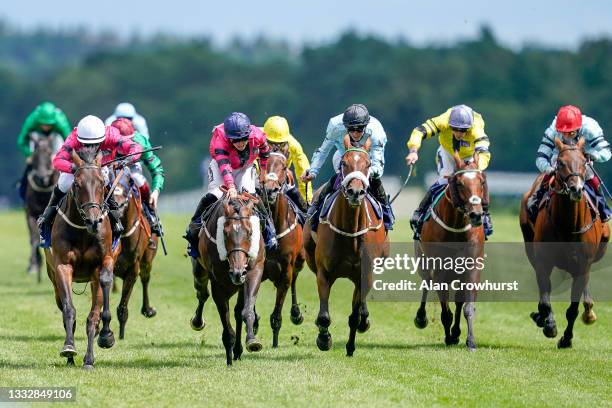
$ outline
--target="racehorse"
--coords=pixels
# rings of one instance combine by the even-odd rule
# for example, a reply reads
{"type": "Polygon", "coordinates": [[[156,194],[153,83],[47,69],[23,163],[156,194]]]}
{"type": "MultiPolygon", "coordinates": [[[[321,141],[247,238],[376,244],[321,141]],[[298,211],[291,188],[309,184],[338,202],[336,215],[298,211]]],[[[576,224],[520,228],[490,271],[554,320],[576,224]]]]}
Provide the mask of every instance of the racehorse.
{"type": "Polygon", "coordinates": [[[40,239],[37,223],[37,219],[43,212],[51,197],[51,193],[58,178],[58,172],[53,169],[52,158],[54,153],[52,139],[47,137],[37,137],[33,136],[34,147],[31,159],[31,169],[27,175],[27,184],[25,192],[25,211],[30,237],[30,243],[31,249],[28,270],[29,274],[36,273],[39,284],[41,281],[41,271],[42,257],[39,249],[40,239]]]}
{"type": "Polygon", "coordinates": [[[64,345],[60,355],[67,358],[68,365],[74,365],[74,357],[77,353],[74,343],[74,333],[76,325],[76,312],[72,300],[72,282],[91,282],[92,303],[86,326],[88,345],[84,360],[84,369],[92,369],[94,363],[93,342],[101,318],[103,326],[99,333],[98,345],[103,348],[111,348],[114,344],[114,335],[110,328],[111,313],[110,308],[110,291],[113,280],[113,271],[116,255],[112,250],[112,232],[104,197],[105,183],[101,167],[102,154],[90,149],[84,148],[78,153],[72,151],[72,160],[76,167],[74,174],[74,182],[63,203],[59,205],[51,234],[52,241],[50,249],[45,249],[45,253],[48,275],[54,286],[56,303],[62,313],[66,337],[64,345]]]}
{"type": "Polygon", "coordinates": [[[114,190],[113,194],[122,213],[122,224],[126,227],[121,237],[121,251],[115,265],[114,274],[123,279],[121,299],[117,308],[117,315],[120,325],[119,339],[124,339],[125,333],[125,327],[128,317],[128,305],[132,289],[139,274],[143,285],[143,304],[140,312],[147,318],[155,316],[156,310],[149,305],[148,286],[153,259],[157,251],[157,245],[149,246],[149,238],[155,241],[157,237],[152,234],[147,220],[143,212],[141,198],[137,190],[130,183],[129,175],[125,174],[114,190]]]}
{"type": "MultiPolygon", "coordinates": [[[[477,152],[470,161],[463,161],[456,152],[454,156],[456,170],[448,179],[448,183],[441,197],[433,204],[429,218],[422,224],[421,241],[415,240],[415,256],[425,259],[439,259],[461,257],[475,260],[479,258],[484,259],[484,247],[483,210],[482,206],[486,176],[477,166],[478,160],[477,152]]],[[[445,333],[445,345],[458,344],[461,331],[460,327],[462,310],[467,323],[468,333],[466,340],[467,349],[473,352],[476,348],[473,327],[477,289],[455,291],[455,313],[453,325],[453,314],[449,306],[449,290],[439,283],[449,284],[458,279],[463,283],[478,283],[480,279],[480,270],[473,261],[473,266],[460,275],[453,269],[445,269],[440,265],[432,267],[428,270],[420,269],[419,274],[428,283],[428,287],[441,288],[437,291],[441,306],[441,320],[445,333]]],[[[414,321],[418,328],[425,328],[428,322],[426,307],[428,289],[422,290],[422,300],[414,321]]]]}
{"type": "Polygon", "coordinates": [[[302,244],[302,228],[299,222],[296,210],[290,203],[284,192],[288,179],[287,158],[284,154],[272,151],[270,155],[264,184],[262,198],[271,211],[271,215],[277,233],[278,247],[267,252],[264,271],[263,280],[270,279],[276,287],[276,300],[274,309],[270,317],[270,322],[273,332],[273,348],[278,347],[278,338],[282,322],[282,309],[287,291],[291,287],[292,296],[291,321],[298,326],[304,320],[297,303],[296,288],[296,281],[299,273],[304,266],[305,256],[302,244]]]}
{"type": "Polygon", "coordinates": [[[249,352],[261,351],[262,343],[255,336],[254,328],[255,318],[255,302],[263,274],[265,255],[265,250],[259,224],[259,218],[255,216],[253,210],[255,197],[246,192],[236,198],[228,199],[225,195],[208,210],[209,216],[201,227],[199,234],[199,256],[197,260],[192,260],[192,269],[198,304],[195,314],[191,321],[191,327],[195,330],[202,330],[205,325],[202,315],[204,305],[209,295],[207,281],[211,281],[212,294],[223,326],[222,340],[226,351],[226,364],[232,366],[232,359],[240,360],[243,350],[241,342],[242,321],[246,322],[246,347],[249,352]],[[234,310],[236,329],[234,333],[230,320],[229,300],[238,291],[238,298],[234,310]]]}
{"type": "Polygon", "coordinates": [[[316,321],[319,331],[316,342],[319,350],[326,351],[332,347],[332,338],[329,328],[331,321],[328,304],[332,284],[340,277],[350,279],[355,286],[352,300],[352,312],[349,317],[350,334],[346,347],[347,356],[352,356],[355,349],[355,339],[357,330],[362,333],[368,330],[370,325],[366,300],[366,296],[372,284],[372,276],[371,261],[376,257],[387,257],[389,249],[389,243],[383,225],[382,216],[378,220],[372,203],[366,196],[369,183],[368,174],[371,163],[369,156],[370,138],[362,148],[352,148],[347,134],[344,140],[345,152],[341,161],[340,177],[342,181],[340,191],[334,195],[335,199],[326,217],[322,218],[315,238],[311,230],[310,221],[305,224],[303,236],[307,262],[310,268],[316,275],[320,304],[320,308],[316,321]]]}
{"type": "MultiPolygon", "coordinates": [[[[590,324],[596,322],[596,316],[593,310],[593,300],[588,289],[590,266],[604,256],[610,236],[609,224],[602,222],[584,190],[587,162],[583,149],[585,140],[581,139],[574,145],[567,145],[557,138],[554,142],[559,152],[551,185],[552,191],[545,205],[540,208],[534,225],[528,218],[526,202],[531,192],[526,193],[521,201],[520,224],[524,239],[526,252],[530,262],[535,269],[540,295],[538,311],[530,315],[538,327],[542,327],[545,337],[554,338],[558,333],[550,301],[551,287],[550,275],[554,267],[567,271],[572,277],[571,302],[566,312],[568,325],[558,343],[558,348],[567,348],[572,346],[573,327],[579,311],[579,301],[584,296],[584,312],[582,316],[583,323],[590,324]]],[[[533,184],[532,190],[539,186],[542,176],[533,184]]]]}

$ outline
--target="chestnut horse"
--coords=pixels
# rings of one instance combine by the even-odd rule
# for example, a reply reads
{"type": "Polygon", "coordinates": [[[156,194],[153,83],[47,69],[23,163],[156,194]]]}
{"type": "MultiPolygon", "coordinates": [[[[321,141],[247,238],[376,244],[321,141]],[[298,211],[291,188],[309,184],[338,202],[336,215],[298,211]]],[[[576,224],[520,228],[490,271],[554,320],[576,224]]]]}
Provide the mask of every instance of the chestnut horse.
{"type": "Polygon", "coordinates": [[[389,244],[382,219],[378,220],[370,200],[365,198],[369,184],[368,174],[371,164],[369,153],[372,139],[368,139],[363,148],[352,148],[347,134],[344,140],[345,152],[341,161],[340,177],[342,181],[341,190],[326,217],[322,218],[315,237],[311,231],[309,221],[304,228],[304,242],[306,253],[306,259],[310,268],[316,275],[320,304],[320,308],[316,321],[319,331],[316,342],[319,350],[328,351],[332,345],[332,338],[329,329],[331,322],[328,306],[329,297],[332,285],[340,277],[350,279],[354,285],[352,304],[352,312],[349,317],[349,337],[346,347],[347,356],[352,356],[355,349],[355,339],[357,330],[362,333],[368,330],[370,325],[366,299],[367,293],[372,284],[372,274],[371,261],[376,257],[387,257],[389,249],[389,244]]]}
{"type": "Polygon", "coordinates": [[[225,195],[210,208],[210,216],[202,226],[199,233],[199,259],[191,261],[198,304],[195,314],[191,321],[191,327],[195,330],[202,330],[205,324],[202,315],[204,304],[208,297],[208,281],[211,281],[212,294],[223,326],[222,340],[225,348],[227,366],[232,365],[232,359],[239,360],[242,354],[241,333],[243,319],[246,324],[246,347],[249,352],[261,351],[262,343],[255,336],[254,328],[255,316],[255,302],[263,274],[265,250],[258,219],[253,213],[254,201],[258,199],[246,192],[234,199],[228,199],[225,195]],[[238,299],[234,309],[236,332],[232,328],[230,318],[229,299],[238,291],[238,299]]]}
{"type": "MultiPolygon", "coordinates": [[[[459,257],[475,259],[484,256],[484,230],[482,226],[483,209],[482,205],[486,176],[477,166],[478,158],[477,152],[471,161],[464,162],[456,152],[454,156],[456,172],[448,178],[448,183],[441,198],[433,206],[430,217],[423,224],[420,241],[415,241],[415,257],[434,258],[459,257]]],[[[419,270],[420,276],[432,286],[442,288],[437,291],[441,306],[441,321],[444,328],[446,345],[458,344],[461,332],[460,327],[462,308],[469,332],[466,339],[467,350],[472,351],[476,349],[473,326],[475,314],[476,289],[455,292],[455,312],[453,328],[453,314],[449,306],[449,290],[439,283],[449,284],[454,280],[459,280],[463,283],[478,283],[480,279],[480,270],[474,267],[460,274],[452,270],[443,269],[419,270]]],[[[422,301],[415,318],[415,324],[419,329],[427,326],[426,304],[428,289],[423,289],[422,301]]]]}
{"type": "Polygon", "coordinates": [[[153,259],[157,251],[157,246],[149,247],[149,240],[151,236],[150,228],[147,220],[143,213],[141,199],[137,191],[132,185],[128,175],[123,175],[123,181],[115,189],[113,193],[122,213],[121,221],[125,228],[121,238],[121,251],[115,265],[114,274],[123,280],[121,299],[117,308],[117,315],[120,325],[119,339],[124,339],[125,333],[125,327],[128,317],[128,305],[133,287],[139,275],[143,286],[143,304],[140,312],[146,317],[153,317],[156,313],[155,309],[150,306],[148,295],[148,286],[153,259]]]}
{"type": "Polygon", "coordinates": [[[36,273],[38,282],[41,283],[41,271],[42,257],[39,248],[40,240],[40,236],[38,231],[37,220],[44,210],[51,197],[51,193],[58,178],[58,172],[54,170],[52,165],[53,149],[52,139],[49,137],[38,137],[32,136],[34,147],[32,155],[30,159],[32,168],[27,175],[27,183],[25,195],[25,211],[30,237],[30,245],[31,249],[28,270],[28,274],[36,273]]]}
{"type": "Polygon", "coordinates": [[[305,259],[304,251],[302,245],[302,229],[295,211],[284,192],[288,179],[287,158],[284,154],[272,151],[270,155],[264,184],[263,199],[270,209],[273,222],[277,233],[278,247],[267,252],[263,280],[270,279],[276,287],[276,300],[274,309],[270,317],[270,322],[273,332],[273,348],[278,347],[278,338],[282,322],[282,309],[287,292],[290,286],[292,294],[291,321],[297,325],[303,323],[303,317],[297,304],[296,289],[296,281],[299,273],[303,267],[305,259]]]}
{"type": "Polygon", "coordinates": [[[47,272],[54,286],[56,303],[62,313],[66,337],[64,345],[60,355],[67,358],[68,365],[74,365],[74,357],[77,353],[74,343],[74,333],[76,325],[76,312],[72,299],[72,282],[91,282],[92,303],[86,326],[88,342],[87,351],[84,357],[84,369],[92,369],[94,362],[93,343],[101,317],[103,325],[98,338],[98,345],[103,348],[111,348],[114,344],[114,336],[110,328],[111,313],[110,308],[110,292],[113,280],[113,271],[116,255],[112,251],[112,232],[104,197],[105,183],[101,168],[102,154],[85,148],[78,153],[72,151],[72,160],[77,168],[74,174],[74,182],[64,201],[60,204],[51,232],[52,243],[50,249],[45,249],[47,272]]]}
{"type": "MultiPolygon", "coordinates": [[[[526,193],[521,201],[520,224],[524,239],[526,252],[530,262],[535,269],[540,295],[538,311],[530,315],[538,327],[542,327],[545,337],[554,338],[558,333],[550,301],[551,289],[550,275],[554,267],[567,271],[572,277],[571,302],[566,312],[568,325],[558,343],[559,348],[572,347],[573,327],[578,314],[580,298],[584,295],[584,312],[581,318],[585,324],[595,323],[596,316],[593,310],[593,301],[588,289],[590,266],[604,256],[610,236],[609,224],[601,222],[596,208],[592,208],[584,188],[587,163],[583,150],[585,139],[580,139],[576,145],[566,145],[557,138],[554,142],[559,152],[551,185],[553,191],[545,206],[541,207],[534,224],[528,219],[526,203],[531,192],[526,193]]],[[[539,186],[542,176],[539,176],[531,190],[539,186]]]]}

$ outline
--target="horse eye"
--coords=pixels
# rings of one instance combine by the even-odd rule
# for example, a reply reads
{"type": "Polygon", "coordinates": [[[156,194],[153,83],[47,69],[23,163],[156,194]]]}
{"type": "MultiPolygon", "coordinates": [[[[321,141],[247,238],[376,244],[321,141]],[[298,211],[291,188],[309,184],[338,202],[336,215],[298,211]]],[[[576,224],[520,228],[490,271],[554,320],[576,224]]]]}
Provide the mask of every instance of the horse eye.
{"type": "Polygon", "coordinates": [[[345,161],[342,161],[341,163],[344,168],[347,164],[345,161]]]}

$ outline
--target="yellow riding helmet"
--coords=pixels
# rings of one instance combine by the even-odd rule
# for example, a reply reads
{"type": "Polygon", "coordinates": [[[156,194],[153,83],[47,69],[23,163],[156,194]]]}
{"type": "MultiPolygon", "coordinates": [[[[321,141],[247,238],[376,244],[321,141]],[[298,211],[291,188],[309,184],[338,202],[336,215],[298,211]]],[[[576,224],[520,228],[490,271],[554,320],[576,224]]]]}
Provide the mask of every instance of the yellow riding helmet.
{"type": "Polygon", "coordinates": [[[267,140],[273,143],[283,143],[288,141],[290,135],[289,126],[287,121],[284,117],[278,116],[273,116],[268,118],[264,124],[263,130],[267,137],[267,140]]]}

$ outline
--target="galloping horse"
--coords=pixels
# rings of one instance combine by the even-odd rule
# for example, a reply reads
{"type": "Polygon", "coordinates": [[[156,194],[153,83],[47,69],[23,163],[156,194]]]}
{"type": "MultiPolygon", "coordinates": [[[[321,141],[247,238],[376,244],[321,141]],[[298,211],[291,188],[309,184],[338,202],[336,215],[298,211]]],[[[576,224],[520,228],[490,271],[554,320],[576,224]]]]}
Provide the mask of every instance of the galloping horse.
{"type": "MultiPolygon", "coordinates": [[[[483,209],[482,204],[486,179],[484,173],[477,168],[478,154],[476,153],[471,161],[465,163],[456,152],[454,158],[457,171],[448,178],[448,183],[441,198],[433,205],[430,216],[423,224],[420,241],[415,241],[415,256],[431,258],[462,257],[474,259],[484,256],[484,230],[482,226],[483,209]]],[[[419,274],[425,280],[442,289],[437,291],[441,306],[441,321],[444,328],[446,345],[458,344],[461,332],[460,327],[462,309],[467,323],[468,331],[466,346],[471,352],[476,349],[473,328],[473,321],[475,313],[476,289],[455,292],[455,303],[456,307],[453,328],[453,314],[449,306],[449,290],[437,283],[449,283],[458,279],[463,283],[478,283],[480,279],[480,270],[474,267],[461,274],[445,269],[420,270],[419,274]]],[[[422,300],[414,321],[419,329],[427,326],[426,304],[428,290],[424,289],[422,293],[422,300]]]]}
{"type": "MultiPolygon", "coordinates": [[[[572,276],[571,303],[566,312],[568,325],[558,344],[559,349],[571,347],[573,335],[573,326],[578,314],[581,296],[584,296],[584,312],[581,318],[585,324],[595,323],[596,316],[593,310],[593,301],[588,289],[589,274],[592,263],[596,262],[604,256],[610,236],[609,224],[602,222],[598,215],[597,209],[592,207],[584,189],[587,161],[583,152],[585,139],[580,139],[576,145],[566,145],[557,138],[554,143],[559,151],[554,174],[554,181],[551,181],[552,193],[545,206],[540,207],[534,226],[527,215],[526,204],[531,192],[526,193],[521,201],[520,224],[524,239],[526,252],[530,262],[535,270],[540,293],[540,298],[537,312],[530,315],[538,327],[542,327],[545,337],[554,338],[558,333],[550,302],[551,286],[550,275],[554,267],[565,270],[572,276]]],[[[541,184],[541,175],[534,184],[532,190],[541,184]]]]}
{"type": "Polygon", "coordinates": [[[31,250],[28,271],[29,274],[36,273],[39,284],[41,281],[41,271],[42,257],[39,249],[40,239],[36,220],[41,215],[50,199],[51,193],[58,178],[58,172],[54,170],[52,165],[53,145],[51,138],[45,137],[33,137],[34,147],[31,162],[32,169],[27,175],[27,184],[25,192],[25,211],[30,237],[30,242],[31,250]]]}
{"type": "Polygon", "coordinates": [[[262,278],[265,258],[265,250],[258,219],[253,212],[254,200],[258,199],[247,192],[237,198],[229,200],[225,195],[210,208],[210,215],[201,228],[199,235],[199,258],[191,262],[198,302],[195,314],[191,321],[191,327],[195,330],[202,330],[205,325],[202,315],[204,305],[209,295],[207,281],[211,281],[212,295],[218,310],[223,327],[222,339],[226,352],[226,364],[232,366],[232,359],[239,360],[242,354],[241,333],[243,319],[246,324],[246,349],[251,352],[261,351],[262,343],[255,336],[254,330],[256,298],[262,278]],[[236,323],[236,333],[232,328],[230,318],[229,299],[238,291],[238,299],[234,309],[234,315],[236,323]]]}
{"type": "Polygon", "coordinates": [[[278,347],[278,338],[282,322],[282,309],[287,291],[291,286],[292,295],[291,320],[296,325],[303,323],[303,317],[297,304],[296,289],[296,282],[299,272],[303,268],[305,257],[302,245],[302,230],[296,211],[289,201],[283,190],[286,186],[288,176],[287,159],[284,154],[272,151],[269,158],[262,199],[268,204],[271,211],[271,216],[277,232],[278,248],[267,252],[266,257],[263,280],[270,279],[276,287],[276,301],[274,309],[270,317],[270,322],[273,332],[273,347],[278,347]]]}
{"type": "Polygon", "coordinates": [[[347,357],[354,354],[356,332],[366,332],[370,325],[368,318],[369,314],[365,299],[372,282],[372,268],[367,263],[377,257],[387,257],[389,249],[389,243],[383,225],[382,217],[378,221],[371,201],[365,197],[369,183],[368,174],[371,163],[369,156],[370,138],[363,148],[352,148],[348,134],[343,141],[346,149],[341,161],[341,192],[336,194],[327,216],[321,219],[316,238],[312,236],[310,222],[306,223],[304,230],[304,243],[306,251],[306,259],[311,270],[316,273],[320,305],[320,309],[316,321],[319,331],[316,343],[320,350],[325,351],[332,347],[332,339],[329,329],[331,322],[328,306],[328,302],[331,288],[336,279],[342,277],[350,279],[355,286],[352,301],[352,312],[349,318],[350,335],[346,345],[347,357]]]}
{"type": "Polygon", "coordinates": [[[68,365],[74,365],[74,357],[77,353],[74,343],[74,333],[76,325],[76,312],[72,300],[72,282],[91,282],[92,303],[86,326],[88,345],[84,360],[84,369],[92,369],[94,363],[93,342],[101,316],[103,325],[98,338],[98,345],[103,348],[111,348],[114,344],[114,337],[110,327],[111,314],[109,302],[110,292],[113,280],[113,271],[116,255],[112,251],[112,234],[110,222],[107,215],[108,210],[104,200],[104,179],[101,168],[102,154],[85,148],[78,153],[72,151],[72,159],[77,168],[74,174],[74,183],[63,202],[58,208],[51,235],[52,241],[51,249],[45,249],[45,253],[48,275],[54,286],[56,303],[62,313],[66,337],[64,345],[60,355],[67,358],[68,365]]]}
{"type": "Polygon", "coordinates": [[[157,251],[157,246],[149,247],[149,238],[156,240],[157,236],[152,236],[148,222],[143,213],[141,199],[137,190],[132,186],[128,175],[123,175],[123,181],[114,189],[114,196],[122,212],[122,223],[126,229],[121,237],[121,251],[115,265],[114,274],[123,279],[123,283],[121,299],[117,308],[117,315],[120,325],[119,339],[124,339],[125,327],[128,317],[128,305],[133,287],[139,274],[143,285],[143,304],[140,312],[146,317],[153,317],[156,313],[155,309],[149,305],[148,286],[153,259],[157,251]]]}

